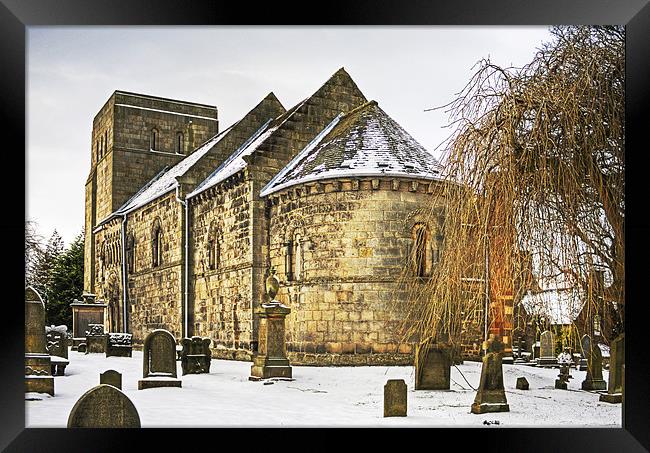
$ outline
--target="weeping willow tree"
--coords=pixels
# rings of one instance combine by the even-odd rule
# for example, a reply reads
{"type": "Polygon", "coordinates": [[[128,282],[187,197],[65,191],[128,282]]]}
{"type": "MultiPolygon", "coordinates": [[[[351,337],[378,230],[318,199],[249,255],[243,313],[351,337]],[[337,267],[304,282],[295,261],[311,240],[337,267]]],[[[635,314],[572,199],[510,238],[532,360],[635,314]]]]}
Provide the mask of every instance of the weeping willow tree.
{"type": "Polygon", "coordinates": [[[414,271],[429,253],[425,247],[414,246],[413,261],[402,277],[409,293],[403,332],[406,338],[425,337],[444,332],[457,339],[468,323],[485,322],[485,334],[509,312],[508,301],[516,303],[525,291],[541,291],[542,282],[565,282],[580,294],[580,309],[600,314],[599,302],[608,301],[616,307],[614,314],[622,324],[624,303],[624,39],[623,27],[568,26],[551,28],[552,40],[539,48],[532,62],[522,68],[503,68],[483,59],[465,87],[446,108],[450,114],[452,133],[445,145],[446,177],[428,212],[433,215],[437,206],[444,206],[444,249],[429,276],[414,276],[414,271]],[[604,275],[604,284],[595,284],[594,275],[604,275]]]}

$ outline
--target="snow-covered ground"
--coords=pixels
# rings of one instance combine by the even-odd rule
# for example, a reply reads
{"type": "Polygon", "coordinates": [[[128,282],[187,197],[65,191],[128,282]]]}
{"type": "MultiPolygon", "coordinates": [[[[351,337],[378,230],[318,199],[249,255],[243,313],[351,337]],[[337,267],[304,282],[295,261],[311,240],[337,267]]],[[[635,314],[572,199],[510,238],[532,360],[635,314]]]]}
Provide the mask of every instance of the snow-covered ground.
{"type": "Polygon", "coordinates": [[[384,367],[315,367],[293,366],[294,381],[248,381],[251,362],[212,360],[210,374],[181,376],[180,363],[176,362],[183,388],[161,388],[137,390],[137,381],[142,378],[142,352],[133,351],[133,358],[107,357],[102,354],[82,354],[71,350],[65,376],[55,377],[55,396],[44,395],[42,400],[26,401],[26,427],[65,427],[73,405],[82,394],[99,383],[99,374],[109,369],[121,371],[123,391],[133,402],[139,413],[143,427],[212,427],[233,426],[370,427],[437,426],[484,427],[484,421],[499,421],[499,427],[621,427],[621,404],[600,403],[598,394],[579,390],[587,372],[572,369],[568,390],[555,390],[554,383],[558,370],[515,365],[504,365],[504,381],[510,412],[478,415],[469,412],[476,393],[467,383],[476,388],[480,379],[481,363],[469,362],[452,368],[450,391],[414,390],[414,368],[405,366],[384,367]],[[408,388],[408,416],[383,418],[383,387],[388,379],[404,379],[408,388]],[[525,376],[531,385],[529,391],[515,389],[516,377],[525,376]]]}

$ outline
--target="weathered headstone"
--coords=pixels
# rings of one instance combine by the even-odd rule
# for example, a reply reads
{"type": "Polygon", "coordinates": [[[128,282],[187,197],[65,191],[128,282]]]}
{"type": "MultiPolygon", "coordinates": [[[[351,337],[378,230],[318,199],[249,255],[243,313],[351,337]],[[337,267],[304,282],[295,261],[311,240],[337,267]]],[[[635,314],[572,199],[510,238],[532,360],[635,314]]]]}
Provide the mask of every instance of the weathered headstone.
{"type": "Polygon", "coordinates": [[[25,289],[25,392],[47,393],[54,396],[54,380],[51,374],[51,358],[47,351],[47,347],[45,331],[45,306],[40,296],[31,286],[25,289]]]}
{"type": "Polygon", "coordinates": [[[130,399],[120,390],[111,385],[101,384],[86,392],[75,404],[69,416],[67,428],[140,428],[141,426],[139,414],[130,399]]]}
{"type": "Polygon", "coordinates": [[[190,338],[184,338],[182,341],[181,361],[182,375],[193,374],[209,373],[211,361],[210,339],[197,336],[190,338]]]}
{"type": "Polygon", "coordinates": [[[105,311],[108,305],[97,301],[94,294],[84,293],[82,296],[83,302],[76,299],[70,304],[72,312],[72,321],[73,325],[72,332],[73,337],[72,342],[72,350],[76,350],[80,343],[86,343],[85,333],[88,328],[89,324],[104,324],[105,311]]]}
{"type": "Polygon", "coordinates": [[[518,377],[516,383],[516,388],[520,390],[529,390],[529,383],[525,377],[518,377]]]}
{"type": "Polygon", "coordinates": [[[407,387],[404,380],[400,379],[389,379],[384,387],[384,417],[395,417],[397,416],[402,417],[407,416],[407,387]]]}
{"type": "Polygon", "coordinates": [[[132,357],[132,334],[126,333],[108,333],[106,337],[106,357],[114,356],[121,357],[132,357]]]}
{"type": "Polygon", "coordinates": [[[121,390],[122,388],[122,374],[114,370],[108,370],[100,374],[100,384],[104,384],[111,385],[121,390]]]}
{"type": "Polygon", "coordinates": [[[610,350],[610,363],[608,387],[608,393],[600,395],[599,400],[602,401],[612,403],[622,403],[622,392],[623,380],[622,375],[623,371],[625,350],[624,343],[624,334],[621,334],[612,342],[610,350]]]}
{"type": "Polygon", "coordinates": [[[275,269],[271,268],[271,274],[266,280],[266,289],[270,302],[262,304],[259,316],[258,351],[253,358],[250,380],[256,380],[274,377],[287,378],[292,378],[292,368],[286,355],[285,318],[292,311],[274,298],[279,288],[279,281],[275,274],[275,269]]]}
{"type": "Polygon", "coordinates": [[[87,353],[87,346],[85,342],[84,342],[77,344],[77,352],[82,353],[87,353]]]}
{"type": "Polygon", "coordinates": [[[46,332],[47,350],[51,357],[51,374],[55,376],[63,376],[65,373],[65,367],[69,364],[66,331],[67,330],[65,326],[59,326],[57,327],[51,326],[45,328],[46,332]]]}
{"type": "Polygon", "coordinates": [[[555,354],[555,341],[554,334],[550,331],[544,331],[540,337],[540,355],[538,365],[544,367],[553,367],[557,365],[557,360],[555,354]]]}
{"type": "Polygon", "coordinates": [[[450,390],[451,349],[445,345],[434,343],[431,338],[422,342],[416,346],[415,357],[415,390],[450,390]]]}
{"type": "Polygon", "coordinates": [[[181,387],[181,380],[177,380],[176,357],[176,343],[172,334],[164,329],[157,329],[148,334],[144,341],[143,350],[143,379],[138,382],[138,390],[160,387],[181,387]]]}
{"type": "Polygon", "coordinates": [[[86,337],[87,353],[105,353],[106,349],[106,336],[104,332],[104,324],[89,324],[86,333],[86,337]]]}
{"type": "Polygon", "coordinates": [[[600,348],[592,340],[588,335],[584,335],[581,340],[582,351],[587,360],[587,372],[586,377],[581,386],[582,390],[592,391],[593,390],[606,390],[608,384],[603,380],[602,369],[602,356],[600,348]]]}
{"type": "Polygon", "coordinates": [[[480,382],[475,400],[471,407],[471,412],[475,414],[480,414],[490,412],[509,412],[509,406],[506,399],[503,378],[501,355],[504,347],[499,338],[492,335],[487,345],[486,354],[483,359],[480,382]]]}

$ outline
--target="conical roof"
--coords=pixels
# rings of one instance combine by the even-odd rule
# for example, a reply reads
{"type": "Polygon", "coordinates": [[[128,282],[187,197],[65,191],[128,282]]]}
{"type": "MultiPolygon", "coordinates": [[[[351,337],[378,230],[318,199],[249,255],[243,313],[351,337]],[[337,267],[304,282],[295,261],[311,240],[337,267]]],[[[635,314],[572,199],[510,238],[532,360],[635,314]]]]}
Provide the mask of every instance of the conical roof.
{"type": "Polygon", "coordinates": [[[433,180],[441,178],[442,166],[430,153],[379,107],[376,101],[371,101],[345,114],[340,114],[280,172],[262,189],[261,196],[265,196],[287,187],[311,181],[334,178],[368,176],[385,176],[408,177],[433,180]]]}

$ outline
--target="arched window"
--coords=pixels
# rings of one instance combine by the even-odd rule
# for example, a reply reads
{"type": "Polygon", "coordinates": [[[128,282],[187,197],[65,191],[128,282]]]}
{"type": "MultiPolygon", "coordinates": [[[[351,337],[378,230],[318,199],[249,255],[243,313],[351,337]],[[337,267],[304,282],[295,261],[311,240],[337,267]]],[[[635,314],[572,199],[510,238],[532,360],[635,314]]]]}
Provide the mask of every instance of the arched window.
{"type": "Polygon", "coordinates": [[[158,150],[159,134],[158,130],[156,128],[152,128],[151,130],[150,137],[150,149],[153,150],[158,150]]]}
{"type": "Polygon", "coordinates": [[[419,223],[413,227],[413,254],[412,258],[414,266],[415,273],[417,277],[427,277],[431,275],[433,260],[433,253],[431,245],[431,235],[426,225],[419,223]]]}
{"type": "Polygon", "coordinates": [[[133,234],[131,232],[127,238],[126,243],[127,265],[127,272],[132,273],[134,272],[134,249],[135,243],[133,234]]]}
{"type": "Polygon", "coordinates": [[[219,228],[212,226],[210,229],[208,236],[207,248],[208,258],[208,269],[213,270],[218,269],[220,264],[220,258],[221,232],[219,228]]]}
{"type": "Polygon", "coordinates": [[[177,132],[176,137],[176,145],[175,143],[176,149],[176,153],[181,154],[183,154],[184,150],[184,137],[182,132],[177,132]]]}
{"type": "Polygon", "coordinates": [[[295,280],[302,280],[303,263],[302,242],[301,234],[295,234],[293,241],[294,249],[293,253],[294,259],[293,273],[295,280]]]}
{"type": "Polygon", "coordinates": [[[159,267],[162,263],[162,229],[160,225],[160,222],[157,218],[152,229],[152,267],[159,267]]]}
{"type": "Polygon", "coordinates": [[[108,130],[106,130],[104,134],[104,141],[105,151],[106,151],[108,144],[108,130]]]}

